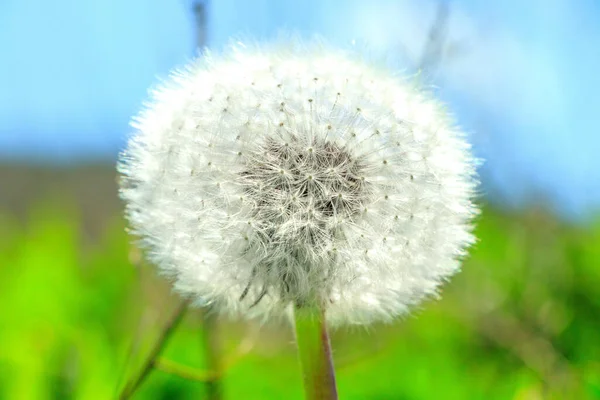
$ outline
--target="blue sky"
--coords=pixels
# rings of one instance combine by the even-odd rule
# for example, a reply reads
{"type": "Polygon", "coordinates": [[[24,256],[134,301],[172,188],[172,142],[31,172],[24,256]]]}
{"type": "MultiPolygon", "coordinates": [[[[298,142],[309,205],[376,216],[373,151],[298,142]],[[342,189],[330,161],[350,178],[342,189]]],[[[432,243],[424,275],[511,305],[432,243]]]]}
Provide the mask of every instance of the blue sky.
{"type": "MultiPolygon", "coordinates": [[[[439,67],[429,72],[424,80],[437,86],[440,95],[450,103],[460,122],[471,134],[479,155],[487,160],[483,170],[486,189],[492,197],[500,197],[516,203],[539,194],[547,194],[555,206],[573,215],[600,205],[600,136],[598,132],[600,100],[600,3],[592,0],[545,0],[517,1],[451,0],[447,40],[439,67]]],[[[182,64],[194,54],[194,23],[190,0],[131,0],[77,1],[5,0],[0,3],[0,158],[69,162],[100,157],[113,157],[127,138],[129,117],[139,108],[149,86],[172,67],[182,64]]],[[[285,29],[308,35],[316,32],[336,44],[349,45],[353,40],[376,58],[384,58],[410,73],[420,57],[436,8],[436,1],[418,0],[391,1],[319,0],[288,2],[277,0],[211,0],[208,9],[208,45],[219,49],[233,34],[268,40],[285,29]]]]}

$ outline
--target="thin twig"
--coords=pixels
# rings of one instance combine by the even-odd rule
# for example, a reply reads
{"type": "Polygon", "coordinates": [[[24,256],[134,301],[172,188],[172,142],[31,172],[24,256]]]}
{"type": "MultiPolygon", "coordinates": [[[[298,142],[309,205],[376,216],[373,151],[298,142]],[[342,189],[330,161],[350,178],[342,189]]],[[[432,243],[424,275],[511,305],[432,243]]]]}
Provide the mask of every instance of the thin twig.
{"type": "Polygon", "coordinates": [[[219,375],[214,371],[205,371],[199,370],[193,367],[162,358],[155,361],[155,368],[167,373],[178,376],[182,378],[196,381],[205,382],[222,378],[229,369],[246,354],[250,352],[254,346],[256,339],[256,335],[254,334],[250,337],[244,338],[233,352],[222,361],[222,368],[219,375]]]}
{"type": "Polygon", "coordinates": [[[165,359],[155,360],[154,364],[155,368],[163,372],[178,376],[185,379],[201,382],[208,382],[216,380],[221,377],[213,371],[201,371],[189,366],[165,359]]]}
{"type": "Polygon", "coordinates": [[[122,400],[130,398],[144,381],[152,370],[156,359],[158,357],[168,341],[169,338],[184,316],[189,304],[189,299],[181,302],[169,320],[168,320],[159,336],[159,337],[144,363],[139,374],[132,379],[130,379],[123,389],[119,397],[122,400]]]}
{"type": "Polygon", "coordinates": [[[449,9],[448,0],[440,0],[437,9],[434,21],[430,28],[427,41],[424,46],[422,55],[417,67],[420,70],[430,70],[439,64],[444,48],[444,42],[448,27],[449,9]]]}

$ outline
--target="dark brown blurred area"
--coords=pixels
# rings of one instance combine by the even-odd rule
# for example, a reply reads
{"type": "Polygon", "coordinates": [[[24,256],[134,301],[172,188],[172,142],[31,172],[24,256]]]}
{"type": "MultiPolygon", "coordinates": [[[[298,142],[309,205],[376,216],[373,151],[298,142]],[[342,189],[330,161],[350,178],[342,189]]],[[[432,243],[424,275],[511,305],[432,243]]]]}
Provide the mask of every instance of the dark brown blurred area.
{"type": "Polygon", "coordinates": [[[63,208],[73,210],[79,215],[82,226],[82,234],[95,239],[105,226],[107,221],[120,213],[122,205],[118,196],[117,174],[115,164],[107,163],[77,165],[76,168],[68,166],[41,166],[22,164],[0,164],[0,211],[7,212],[21,221],[27,220],[32,209],[43,204],[47,204],[49,199],[63,208]],[[63,206],[62,202],[70,202],[63,206]]]}

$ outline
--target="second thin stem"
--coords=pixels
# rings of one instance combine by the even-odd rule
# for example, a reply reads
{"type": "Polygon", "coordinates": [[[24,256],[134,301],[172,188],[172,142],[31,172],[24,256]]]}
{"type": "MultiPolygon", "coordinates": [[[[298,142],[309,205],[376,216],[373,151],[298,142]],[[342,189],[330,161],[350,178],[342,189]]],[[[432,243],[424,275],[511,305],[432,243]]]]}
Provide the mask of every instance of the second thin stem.
{"type": "Polygon", "coordinates": [[[207,369],[211,372],[211,379],[206,381],[206,389],[207,399],[212,400],[218,400],[222,399],[222,391],[220,379],[221,369],[219,354],[219,336],[217,331],[216,316],[214,312],[208,307],[203,310],[203,344],[207,369]]]}
{"type": "Polygon", "coordinates": [[[181,302],[169,320],[167,321],[156,342],[145,361],[139,373],[127,383],[120,394],[119,398],[123,400],[130,398],[144,381],[153,369],[154,363],[168,341],[168,340],[181,321],[189,305],[189,301],[186,300],[181,302]]]}

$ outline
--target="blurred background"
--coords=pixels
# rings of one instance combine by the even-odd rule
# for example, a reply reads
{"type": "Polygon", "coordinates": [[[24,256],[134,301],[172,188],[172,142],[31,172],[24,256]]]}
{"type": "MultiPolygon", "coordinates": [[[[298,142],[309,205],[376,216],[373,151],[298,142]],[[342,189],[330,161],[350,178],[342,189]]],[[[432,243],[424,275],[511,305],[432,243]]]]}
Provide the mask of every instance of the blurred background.
{"type": "MultiPolygon", "coordinates": [[[[306,0],[301,2],[270,0],[130,0],[78,1],[2,0],[0,10],[0,399],[117,399],[122,388],[142,370],[146,358],[181,305],[169,286],[130,244],[117,195],[115,160],[130,134],[129,119],[140,108],[149,86],[207,46],[218,51],[233,37],[269,40],[293,31],[307,38],[319,35],[335,45],[356,48],[370,58],[417,78],[443,98],[469,135],[477,156],[486,160],[480,169],[482,210],[476,233],[480,240],[464,264],[463,271],[443,288],[441,300],[427,302],[411,316],[389,325],[335,331],[332,338],[341,399],[600,399],[600,76],[600,3],[594,0],[544,0],[491,2],[483,0],[306,0]]],[[[223,321],[189,310],[164,348],[160,359],[133,398],[170,399],[204,398],[219,391],[224,399],[302,399],[301,379],[290,327],[223,321]],[[218,379],[207,372],[218,367],[218,379]]]]}

